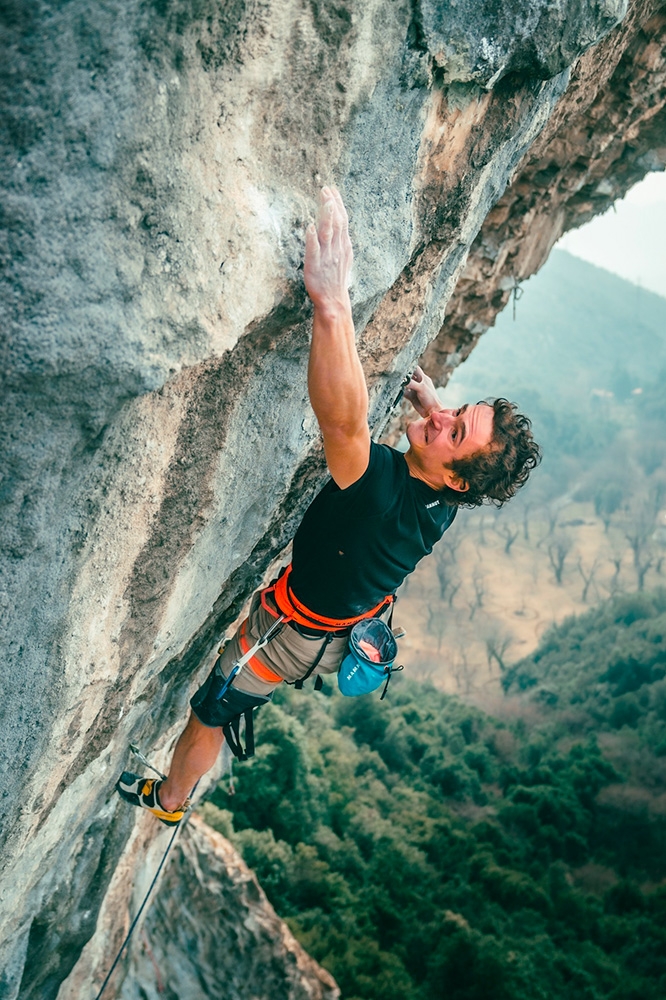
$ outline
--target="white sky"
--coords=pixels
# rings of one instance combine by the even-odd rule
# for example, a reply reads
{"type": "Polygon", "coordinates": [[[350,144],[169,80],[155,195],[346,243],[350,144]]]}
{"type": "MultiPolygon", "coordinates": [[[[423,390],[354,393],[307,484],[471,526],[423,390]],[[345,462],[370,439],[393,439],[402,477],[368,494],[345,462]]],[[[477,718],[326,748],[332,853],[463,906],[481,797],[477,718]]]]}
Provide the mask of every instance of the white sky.
{"type": "Polygon", "coordinates": [[[568,233],[557,243],[557,247],[643,287],[666,297],[666,172],[648,174],[645,179],[634,186],[623,200],[619,201],[603,215],[597,217],[581,228],[568,233]]]}

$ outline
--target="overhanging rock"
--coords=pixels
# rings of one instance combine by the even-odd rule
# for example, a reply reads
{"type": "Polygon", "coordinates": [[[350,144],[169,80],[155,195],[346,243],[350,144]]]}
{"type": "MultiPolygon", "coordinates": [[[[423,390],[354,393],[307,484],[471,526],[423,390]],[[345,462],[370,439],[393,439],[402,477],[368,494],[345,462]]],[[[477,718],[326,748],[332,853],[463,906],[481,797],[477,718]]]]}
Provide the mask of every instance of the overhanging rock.
{"type": "Polygon", "coordinates": [[[658,2],[634,4],[621,26],[575,64],[569,85],[547,126],[526,154],[506,190],[486,218],[472,246],[467,262],[448,305],[444,326],[425,354],[424,365],[444,385],[454,367],[467,357],[482,333],[491,325],[516,288],[540,268],[561,235],[607,210],[649,171],[663,170],[666,165],[666,8],[658,2]]]}

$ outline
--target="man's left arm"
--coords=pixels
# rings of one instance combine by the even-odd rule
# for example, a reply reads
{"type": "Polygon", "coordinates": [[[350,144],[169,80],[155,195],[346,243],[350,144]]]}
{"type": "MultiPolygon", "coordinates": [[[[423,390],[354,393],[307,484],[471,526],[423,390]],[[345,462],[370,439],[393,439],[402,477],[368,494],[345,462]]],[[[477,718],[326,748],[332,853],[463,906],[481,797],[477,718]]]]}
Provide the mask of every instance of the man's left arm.
{"type": "Polygon", "coordinates": [[[409,401],[417,411],[421,417],[428,417],[432,412],[444,409],[433,382],[431,378],[425,374],[418,365],[413,371],[410,381],[406,386],[403,393],[405,399],[409,401]]]}

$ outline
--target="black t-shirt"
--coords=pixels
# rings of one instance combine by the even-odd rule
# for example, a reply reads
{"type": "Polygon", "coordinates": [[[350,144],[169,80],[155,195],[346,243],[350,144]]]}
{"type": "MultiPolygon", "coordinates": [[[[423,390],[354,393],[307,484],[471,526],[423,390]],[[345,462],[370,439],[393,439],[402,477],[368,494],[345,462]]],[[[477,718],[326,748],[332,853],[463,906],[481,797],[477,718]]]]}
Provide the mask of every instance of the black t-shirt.
{"type": "Polygon", "coordinates": [[[457,508],[444,503],[439,493],[420,480],[411,476],[403,454],[387,446],[372,442],[368,469],[359,480],[342,491],[331,479],[311,503],[295,535],[293,549],[293,567],[290,583],[296,597],[316,614],[339,619],[356,616],[375,606],[387,595],[393,593],[424,555],[428,554],[454,519],[457,508]]]}

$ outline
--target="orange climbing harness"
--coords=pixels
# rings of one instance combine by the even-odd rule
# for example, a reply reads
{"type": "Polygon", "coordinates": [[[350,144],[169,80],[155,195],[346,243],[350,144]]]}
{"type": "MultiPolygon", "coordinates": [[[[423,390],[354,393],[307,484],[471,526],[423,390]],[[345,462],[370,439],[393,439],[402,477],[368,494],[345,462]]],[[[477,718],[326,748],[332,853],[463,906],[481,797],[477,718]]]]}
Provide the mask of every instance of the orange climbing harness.
{"type": "Polygon", "coordinates": [[[357,616],[344,619],[336,619],[323,616],[311,611],[297,598],[289,584],[289,579],[292,569],[291,563],[273,584],[263,590],[261,594],[261,604],[274,618],[281,614],[286,622],[292,622],[305,627],[327,632],[346,629],[365,619],[378,616],[381,612],[393,604],[395,595],[387,595],[381,602],[371,609],[357,616]],[[275,607],[266,599],[271,597],[275,607]]]}

